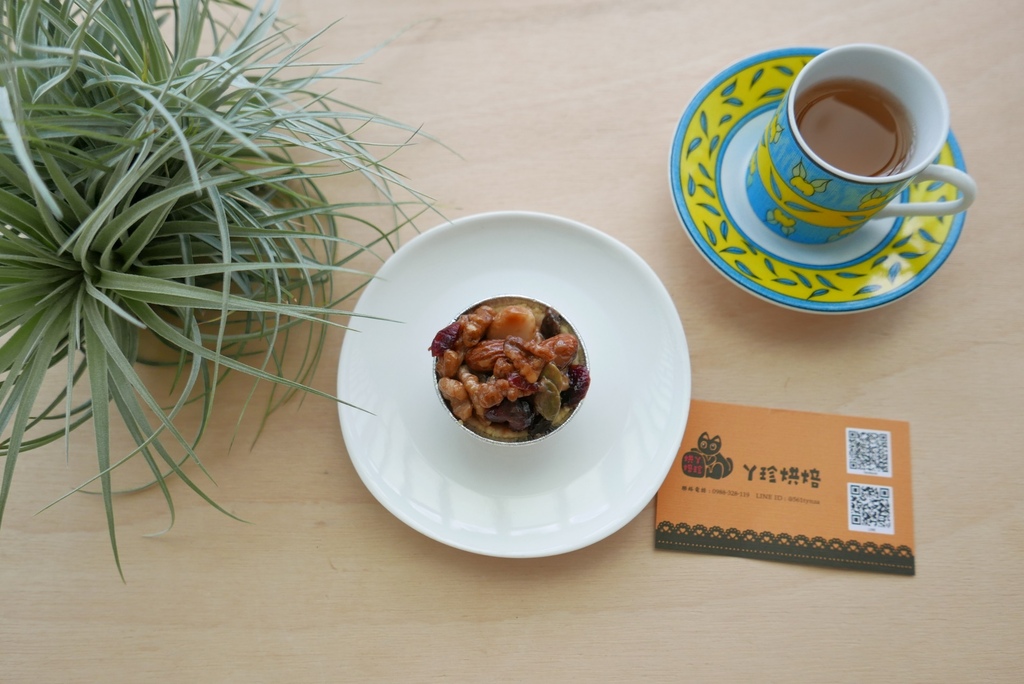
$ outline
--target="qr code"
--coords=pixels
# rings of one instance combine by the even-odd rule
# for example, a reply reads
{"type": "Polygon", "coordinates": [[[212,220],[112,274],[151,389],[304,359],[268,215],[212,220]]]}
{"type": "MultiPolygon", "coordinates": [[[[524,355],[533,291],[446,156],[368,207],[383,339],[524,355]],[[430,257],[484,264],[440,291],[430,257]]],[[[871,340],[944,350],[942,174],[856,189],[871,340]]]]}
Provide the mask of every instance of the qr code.
{"type": "Polygon", "coordinates": [[[846,433],[847,471],[852,474],[857,474],[888,477],[892,477],[892,455],[891,432],[863,429],[847,428],[846,433]]]}
{"type": "Polygon", "coordinates": [[[894,524],[892,488],[887,486],[848,483],[849,530],[888,534],[894,534],[894,524]]]}

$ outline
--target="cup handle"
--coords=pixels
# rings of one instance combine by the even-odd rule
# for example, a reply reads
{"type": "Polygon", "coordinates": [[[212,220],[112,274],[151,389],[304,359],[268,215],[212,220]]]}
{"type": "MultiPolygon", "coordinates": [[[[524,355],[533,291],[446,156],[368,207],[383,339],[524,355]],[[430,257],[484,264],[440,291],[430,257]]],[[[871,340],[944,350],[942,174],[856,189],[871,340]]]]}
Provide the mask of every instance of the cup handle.
{"type": "Polygon", "coordinates": [[[914,183],[925,181],[938,181],[954,185],[960,192],[960,196],[954,200],[946,202],[923,202],[891,203],[875,214],[872,218],[881,218],[897,216],[942,216],[955,214],[964,211],[973,203],[976,195],[976,183],[969,175],[960,170],[948,165],[930,164],[914,179],[914,183]]]}

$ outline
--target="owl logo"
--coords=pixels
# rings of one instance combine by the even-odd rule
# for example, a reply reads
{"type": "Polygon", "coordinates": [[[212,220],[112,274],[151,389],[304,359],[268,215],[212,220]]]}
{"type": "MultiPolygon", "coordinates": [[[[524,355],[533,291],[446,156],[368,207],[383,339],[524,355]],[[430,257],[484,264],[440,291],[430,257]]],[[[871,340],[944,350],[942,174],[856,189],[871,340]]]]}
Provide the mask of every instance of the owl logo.
{"type": "Polygon", "coordinates": [[[710,437],[706,431],[700,437],[696,447],[686,452],[682,458],[682,469],[684,474],[690,477],[701,478],[722,479],[728,476],[733,470],[733,463],[732,459],[721,454],[721,440],[719,436],[710,437]]]}

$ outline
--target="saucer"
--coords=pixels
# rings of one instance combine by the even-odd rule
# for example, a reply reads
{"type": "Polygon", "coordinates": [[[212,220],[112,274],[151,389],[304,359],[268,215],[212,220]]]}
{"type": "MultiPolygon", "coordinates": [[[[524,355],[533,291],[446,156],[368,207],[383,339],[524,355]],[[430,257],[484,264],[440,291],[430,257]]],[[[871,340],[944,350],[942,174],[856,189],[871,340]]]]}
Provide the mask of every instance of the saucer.
{"type": "Polygon", "coordinates": [[[653,498],[674,462],[687,420],[692,385],[686,338],[673,300],[652,269],[629,248],[594,228],[563,218],[531,212],[496,212],[455,219],[416,236],[387,260],[361,294],[352,319],[342,345],[338,373],[339,417],[348,456],[369,491],[385,508],[410,527],[442,543],[474,553],[505,557],[537,557],[569,552],[604,539],[631,521],[653,498]],[[548,303],[567,318],[585,341],[592,381],[586,397],[569,422],[544,439],[517,446],[486,443],[460,427],[437,397],[428,348],[437,331],[474,302],[510,291],[548,303]]]}
{"type": "MultiPolygon", "coordinates": [[[[926,282],[949,256],[961,232],[965,215],[875,219],[850,236],[829,244],[812,245],[793,242],[771,231],[754,213],[746,197],[745,176],[752,154],[771,116],[796,75],[822,49],[792,48],[765,52],[732,65],[708,82],[686,108],[675,132],[670,155],[670,183],[677,212],[684,227],[700,253],[728,279],[750,293],[786,308],[821,313],[849,313],[881,307],[905,296],[926,282]]],[[[950,201],[958,196],[955,186],[929,181],[910,185],[901,196],[902,201],[950,201]]],[[[964,169],[962,156],[952,132],[936,162],[964,169]]]]}

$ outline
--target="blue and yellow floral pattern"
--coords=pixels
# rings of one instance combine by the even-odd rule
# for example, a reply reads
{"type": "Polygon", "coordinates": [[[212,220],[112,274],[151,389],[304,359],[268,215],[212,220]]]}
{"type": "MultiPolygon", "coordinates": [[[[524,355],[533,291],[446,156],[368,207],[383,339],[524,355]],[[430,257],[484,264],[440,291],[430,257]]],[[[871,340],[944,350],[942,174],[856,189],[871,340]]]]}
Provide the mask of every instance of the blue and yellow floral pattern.
{"type": "MultiPolygon", "coordinates": [[[[698,249],[728,277],[759,296],[790,308],[833,313],[857,311],[884,305],[917,288],[944,262],[959,236],[965,214],[941,217],[912,217],[901,220],[884,244],[855,259],[831,266],[796,263],[764,250],[732,221],[717,182],[729,134],[745,120],[779,104],[796,75],[820,49],[802,48],[769,52],[738,63],[717,76],[694,99],[680,121],[673,144],[671,163],[672,190],[681,220],[698,249]]],[[[937,181],[914,184],[905,190],[904,201],[950,201],[957,197],[957,188],[937,181]]],[[[962,168],[964,164],[952,133],[937,162],[962,168]]],[[[813,192],[823,189],[804,169],[791,169],[792,174],[813,192]]],[[[889,198],[873,191],[863,198],[861,204],[866,213],[889,198]]],[[[784,229],[794,218],[781,209],[764,220],[784,229]]],[[[812,209],[805,194],[803,203],[793,190],[786,208],[812,209]]],[[[765,147],[774,134],[770,124],[760,146],[765,147]]],[[[749,173],[756,173],[752,159],[749,173]]]]}

